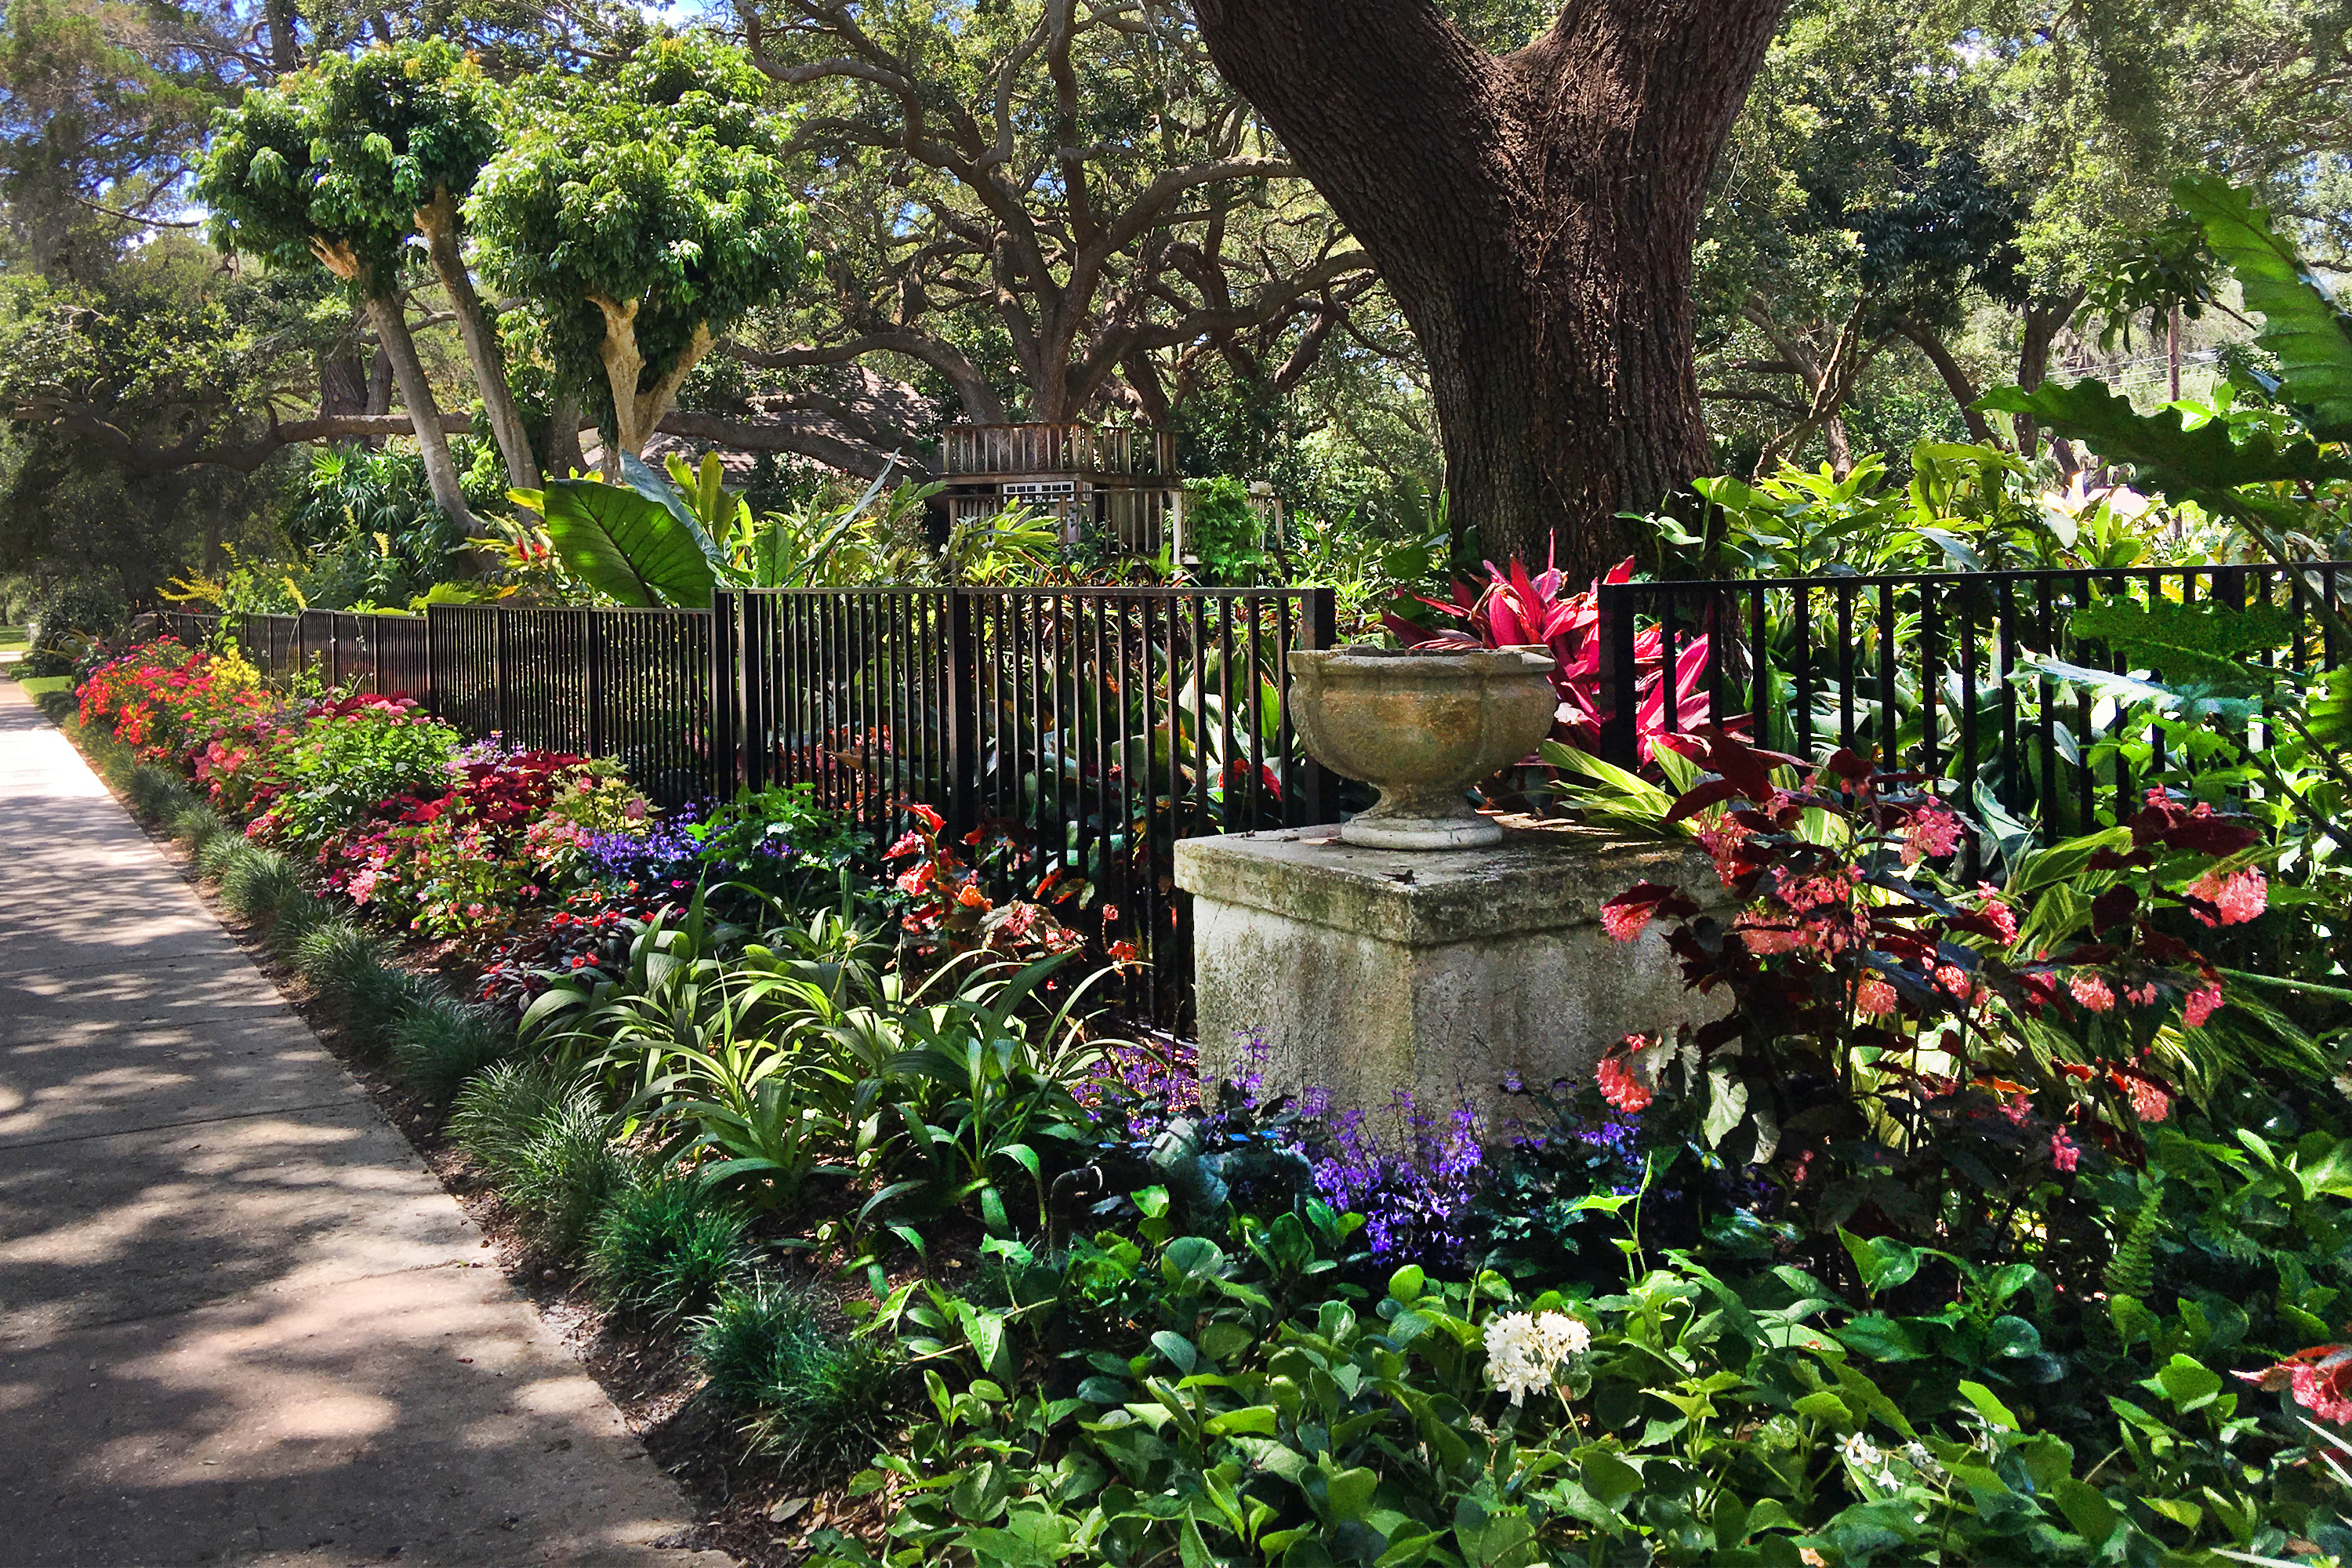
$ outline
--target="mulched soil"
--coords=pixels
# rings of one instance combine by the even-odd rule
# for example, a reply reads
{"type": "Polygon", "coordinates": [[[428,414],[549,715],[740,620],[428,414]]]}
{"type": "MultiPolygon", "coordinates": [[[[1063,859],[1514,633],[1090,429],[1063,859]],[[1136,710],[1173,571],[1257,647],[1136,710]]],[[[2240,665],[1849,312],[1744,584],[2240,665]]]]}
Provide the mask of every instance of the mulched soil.
{"type": "MultiPolygon", "coordinates": [[[[649,1331],[604,1311],[573,1268],[535,1247],[514,1215],[444,1131],[446,1107],[411,1093],[264,942],[258,927],[230,910],[199,878],[182,846],[142,822],[150,836],[331,1053],[353,1075],[483,1232],[487,1247],[517,1290],[531,1301],[605,1392],[651,1457],[678,1481],[697,1511],[697,1525],[673,1545],[726,1552],[749,1568],[790,1568],[804,1560],[810,1532],[830,1527],[877,1543],[887,1519],[887,1493],[851,1499],[841,1476],[810,1477],[747,1449],[733,1415],[701,1394],[704,1382],[680,1332],[649,1331]]],[[[415,969],[437,971],[457,995],[470,994],[478,971],[446,951],[409,943],[401,956],[415,969]]],[[[839,1282],[787,1256],[772,1266],[838,1300],[839,1282]]]]}

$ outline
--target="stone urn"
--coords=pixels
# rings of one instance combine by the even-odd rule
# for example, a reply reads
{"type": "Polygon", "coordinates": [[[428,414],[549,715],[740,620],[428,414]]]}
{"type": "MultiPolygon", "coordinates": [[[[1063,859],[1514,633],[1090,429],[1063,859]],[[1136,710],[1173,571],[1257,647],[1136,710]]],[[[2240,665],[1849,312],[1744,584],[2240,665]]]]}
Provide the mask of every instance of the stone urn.
{"type": "Polygon", "coordinates": [[[1504,838],[1500,826],[1471,809],[1465,788],[1526,757],[1552,729],[1558,700],[1550,679],[1553,659],[1544,648],[1393,649],[1366,645],[1289,652],[1291,712],[1305,746],[1318,761],[1346,777],[1370,782],[1381,791],[1379,805],[1343,825],[1340,837],[1349,844],[1391,849],[1450,849],[1495,845],[1504,838]]]}

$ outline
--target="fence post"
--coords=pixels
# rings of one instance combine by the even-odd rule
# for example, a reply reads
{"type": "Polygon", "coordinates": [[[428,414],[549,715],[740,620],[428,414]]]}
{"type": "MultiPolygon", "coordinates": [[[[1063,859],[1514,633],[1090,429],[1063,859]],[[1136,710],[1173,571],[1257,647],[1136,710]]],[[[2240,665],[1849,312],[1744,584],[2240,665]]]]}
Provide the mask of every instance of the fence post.
{"type": "Polygon", "coordinates": [[[1638,667],[1634,653],[1635,631],[1633,585],[1606,583],[1600,584],[1596,634],[1600,643],[1600,680],[1602,701],[1601,759],[1629,771],[1637,767],[1638,667]]]}
{"type": "MultiPolygon", "coordinates": [[[[1298,630],[1304,647],[1310,650],[1329,649],[1337,645],[1336,591],[1328,586],[1307,589],[1298,630]]],[[[1341,815],[1339,778],[1308,753],[1305,763],[1303,779],[1308,805],[1307,820],[1316,825],[1339,823],[1341,815]]],[[[1286,687],[1290,678],[1286,667],[1276,674],[1286,687]]]]}
{"type": "Polygon", "coordinates": [[[494,689],[496,695],[497,731],[502,741],[510,744],[512,694],[510,673],[509,626],[510,611],[503,605],[494,607],[494,689]]]}
{"type": "Polygon", "coordinates": [[[953,833],[959,837],[978,825],[979,765],[978,657],[976,620],[972,599],[961,585],[950,585],[947,591],[949,626],[946,677],[950,761],[945,812],[953,833]]]}

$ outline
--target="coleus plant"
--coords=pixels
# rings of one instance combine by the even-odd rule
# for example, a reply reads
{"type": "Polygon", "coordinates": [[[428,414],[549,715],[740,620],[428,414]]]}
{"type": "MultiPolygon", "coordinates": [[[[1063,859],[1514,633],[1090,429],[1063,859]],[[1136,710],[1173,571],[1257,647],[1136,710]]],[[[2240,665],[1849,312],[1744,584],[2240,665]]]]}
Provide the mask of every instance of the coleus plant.
{"type": "MultiPolygon", "coordinates": [[[[1530,647],[1548,648],[1554,661],[1552,679],[1559,700],[1553,740],[1586,751],[1597,748],[1604,716],[1599,597],[1601,583],[1620,584],[1631,580],[1635,562],[1630,557],[1580,594],[1564,595],[1565,576],[1555,565],[1532,575],[1524,561],[1514,559],[1507,570],[1486,562],[1488,580],[1483,586],[1454,580],[1451,604],[1416,595],[1422,603],[1460,625],[1434,633],[1391,612],[1382,617],[1386,628],[1407,647],[1420,648],[1530,647]]],[[[1694,730],[1711,719],[1710,697],[1704,688],[1710,640],[1703,632],[1678,645],[1674,675],[1675,715],[1667,720],[1663,633],[1654,626],[1638,632],[1633,651],[1638,673],[1636,730],[1638,756],[1647,763],[1662,732],[1694,730]]]]}
{"type": "Polygon", "coordinates": [[[1608,1051],[1596,1078],[1620,1111],[1642,1111],[1661,1096],[1688,1119],[1694,1143],[1755,1174],[1769,1209],[1820,1237],[1845,1225],[1944,1237],[1975,1228],[1993,1250],[2013,1244],[2020,1204],[2074,1173],[2084,1154],[2138,1163],[2140,1126],[2170,1115],[2190,1060],[2183,1040],[2225,1004],[2221,974],[2179,931],[2246,921],[2266,907],[2261,837],[2242,822],[2153,791],[2128,824],[2024,859],[2005,888],[1958,888],[1940,872],[1972,829],[1916,773],[1888,773],[1842,749],[1804,777],[1801,762],[1713,729],[1664,740],[1706,774],[1675,805],[1669,820],[1692,820],[1737,912],[1711,914],[1684,888],[1643,882],[1603,906],[1609,934],[1631,942],[1656,920],[1689,987],[1728,1003],[1713,1023],[1629,1037],[1608,1051]]]}

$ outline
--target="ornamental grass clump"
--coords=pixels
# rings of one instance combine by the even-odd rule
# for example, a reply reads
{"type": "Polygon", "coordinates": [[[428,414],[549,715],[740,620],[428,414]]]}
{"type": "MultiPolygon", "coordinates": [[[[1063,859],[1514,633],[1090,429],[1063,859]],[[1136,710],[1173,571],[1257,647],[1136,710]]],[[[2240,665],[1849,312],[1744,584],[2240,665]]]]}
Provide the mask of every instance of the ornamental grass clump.
{"type": "Polygon", "coordinates": [[[615,1310],[639,1315],[657,1324],[679,1321],[709,1309],[723,1290],[742,1278],[750,1264],[743,1215],[719,1198],[708,1183],[688,1172],[669,1169],[618,1192],[590,1229],[586,1257],[587,1271],[602,1300],[615,1310]]]}
{"type": "Polygon", "coordinates": [[[247,844],[242,851],[226,857],[220,874],[220,897],[230,909],[246,919],[259,921],[273,919],[280,907],[308,894],[299,869],[290,859],[276,852],[247,844]]]}
{"type": "Polygon", "coordinates": [[[824,1326],[814,1301],[803,1293],[774,1280],[762,1280],[746,1289],[730,1290],[699,1325],[695,1347],[717,1395],[751,1414],[744,1429],[756,1446],[784,1459],[830,1470],[860,1461],[887,1441],[892,1431],[898,1362],[868,1338],[834,1333],[824,1326]]]}
{"type": "Polygon", "coordinates": [[[517,1044],[512,1025],[490,1010],[436,993],[415,999],[404,1011],[390,1032],[389,1044],[394,1065],[412,1089],[434,1100],[446,1100],[478,1072],[514,1052],[517,1044]]]}
{"type": "Polygon", "coordinates": [[[630,1184],[632,1173],[626,1153],[614,1145],[615,1122],[590,1085],[572,1080],[541,1065],[504,1061],[484,1070],[459,1092],[449,1127],[459,1146],[482,1163],[507,1200],[527,1215],[535,1237],[552,1251],[568,1254],[577,1247],[604,1206],[630,1184]]]}

